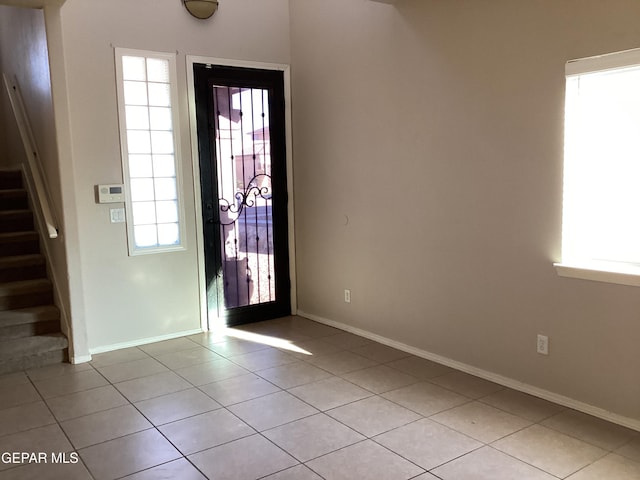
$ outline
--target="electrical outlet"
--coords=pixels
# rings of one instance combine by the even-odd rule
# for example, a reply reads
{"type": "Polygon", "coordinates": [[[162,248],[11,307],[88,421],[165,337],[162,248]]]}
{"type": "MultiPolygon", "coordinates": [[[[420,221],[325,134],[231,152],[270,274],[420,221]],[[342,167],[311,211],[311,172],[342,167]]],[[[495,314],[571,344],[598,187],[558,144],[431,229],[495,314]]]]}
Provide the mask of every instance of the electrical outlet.
{"type": "Polygon", "coordinates": [[[544,355],[548,355],[549,353],[549,340],[548,336],[539,334],[537,336],[537,353],[544,355]]]}
{"type": "Polygon", "coordinates": [[[344,291],[344,299],[345,303],[351,303],[351,294],[350,290],[346,289],[344,291]]]}

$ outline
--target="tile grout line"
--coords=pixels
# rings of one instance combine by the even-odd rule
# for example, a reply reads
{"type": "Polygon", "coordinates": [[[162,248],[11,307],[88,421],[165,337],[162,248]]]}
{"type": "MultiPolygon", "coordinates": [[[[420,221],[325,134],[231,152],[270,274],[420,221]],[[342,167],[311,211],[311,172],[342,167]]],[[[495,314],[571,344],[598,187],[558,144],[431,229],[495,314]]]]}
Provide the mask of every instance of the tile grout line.
{"type": "MultiPolygon", "coordinates": [[[[141,431],[155,429],[157,433],[163,437],[180,455],[180,457],[186,461],[191,465],[192,465],[194,469],[203,475],[203,477],[207,478],[205,474],[185,455],[180,450],[170,439],[166,437],[162,431],[158,427],[158,426],[153,423],[151,419],[146,416],[137,406],[137,405],[128,398],[117,389],[117,387],[108,380],[107,380],[112,387],[115,388],[136,411],[152,425],[152,428],[141,431]]],[[[177,460],[179,459],[174,459],[160,464],[154,465],[146,469],[140,470],[135,472],[129,473],[119,478],[124,478],[127,476],[135,474],[146,470],[150,470],[158,466],[166,464],[177,460]]],[[[116,440],[120,438],[123,438],[129,435],[132,435],[140,432],[134,432],[134,433],[118,437],[114,439],[108,440],[109,441],[116,440]]],[[[163,396],[170,395],[178,392],[172,392],[156,397],[151,398],[158,398],[163,396]]],[[[146,352],[143,353],[147,354],[151,358],[157,361],[154,357],[146,352]]],[[[193,387],[200,391],[197,387],[193,387]]],[[[173,368],[168,370],[173,371],[173,368]]],[[[217,401],[216,404],[220,405],[217,401]]],[[[222,405],[221,408],[225,408],[222,405]]],[[[202,393],[206,395],[203,391],[202,393]]],[[[186,381],[189,383],[191,382],[186,381]]],[[[127,362],[122,362],[125,363],[127,362]]],[[[143,378],[145,377],[140,377],[143,378]]],[[[145,399],[148,400],[150,399],[145,399]]],[[[105,443],[107,442],[102,442],[105,443]]]]}
{"type": "MultiPolygon", "coordinates": [[[[364,439],[349,445],[337,449],[309,460],[308,461],[314,460],[350,447],[369,440],[382,447],[394,454],[415,465],[425,471],[429,471],[422,467],[407,459],[403,456],[397,453],[374,440],[374,437],[379,436],[422,420],[425,419],[429,419],[434,422],[459,434],[464,435],[482,444],[483,445],[479,447],[433,468],[433,470],[454,461],[480,449],[485,447],[485,446],[510,457],[516,460],[546,473],[556,478],[553,474],[547,472],[539,467],[530,464],[496,448],[492,445],[496,442],[527,429],[535,425],[545,428],[547,428],[558,434],[565,435],[571,438],[585,443],[592,446],[600,449],[605,453],[569,475],[572,475],[586,468],[610,454],[616,453],[616,449],[620,448],[634,441],[634,437],[632,437],[620,445],[615,447],[603,447],[568,433],[556,429],[552,426],[543,425],[542,422],[566,412],[567,409],[540,419],[536,421],[534,421],[508,411],[502,408],[484,402],[483,400],[492,395],[501,391],[505,390],[505,388],[500,389],[498,392],[492,392],[476,398],[470,398],[452,389],[431,381],[431,378],[438,378],[446,375],[450,373],[445,373],[426,379],[418,377],[388,364],[396,361],[400,359],[395,359],[384,362],[379,362],[367,357],[362,356],[355,352],[351,351],[354,348],[361,348],[359,347],[352,347],[352,349],[348,349],[340,350],[336,352],[327,354],[329,356],[336,353],[347,352],[357,355],[372,361],[378,362],[374,365],[357,369],[352,371],[335,374],[316,365],[310,362],[306,362],[303,358],[299,358],[292,355],[290,357],[295,358],[295,362],[287,364],[273,366],[268,368],[272,368],[283,367],[287,365],[291,365],[297,362],[304,362],[325,371],[332,377],[304,383],[290,387],[286,389],[274,384],[266,378],[261,376],[257,371],[247,369],[246,375],[251,374],[274,386],[279,389],[279,391],[257,397],[233,404],[223,405],[216,401],[213,397],[202,390],[201,388],[205,386],[238,377],[239,375],[201,385],[195,385],[184,377],[183,377],[172,368],[168,366],[153,355],[163,355],[192,350],[192,348],[186,349],[181,349],[173,351],[168,351],[151,354],[137,347],[135,347],[147,356],[162,365],[175,374],[184,380],[190,385],[189,389],[193,388],[210,398],[215,402],[221,406],[218,408],[204,412],[191,415],[187,417],[176,420],[174,421],[176,422],[214,411],[219,410],[224,410],[236,418],[240,418],[227,408],[229,407],[277,393],[283,392],[287,393],[301,402],[313,408],[316,412],[314,413],[289,422],[266,429],[262,431],[258,431],[253,427],[245,422],[241,419],[239,419],[242,423],[249,426],[253,431],[285,453],[298,461],[298,465],[303,465],[307,468],[309,468],[306,463],[298,460],[292,455],[266,437],[263,433],[273,428],[278,428],[312,416],[322,414],[335,421],[352,431],[364,436],[364,439]],[[351,382],[342,376],[351,373],[375,367],[383,365],[415,378],[419,381],[417,383],[378,393],[369,391],[371,394],[365,398],[352,401],[326,410],[322,410],[313,406],[287,390],[319,382],[332,378],[338,378],[357,387],[368,391],[367,389],[351,382]],[[473,401],[490,407],[503,412],[525,420],[532,423],[515,431],[501,437],[489,443],[475,439],[464,433],[439,422],[440,421],[430,418],[441,413],[472,403],[473,401]],[[329,411],[367,399],[373,398],[375,397],[385,400],[399,407],[417,414],[420,418],[402,425],[393,428],[370,437],[345,424],[341,421],[328,414],[329,411]],[[383,394],[398,390],[422,382],[428,383],[438,387],[455,393],[458,395],[469,398],[469,401],[459,405],[434,413],[429,416],[425,416],[409,408],[395,402],[382,396],[383,394]]],[[[62,427],[61,423],[53,413],[49,405],[47,400],[53,399],[97,389],[107,386],[111,386],[123,396],[128,405],[132,405],[136,411],[152,425],[152,427],[135,432],[120,436],[102,443],[126,437],[130,435],[134,435],[143,431],[154,429],[170,444],[175,448],[177,452],[195,468],[200,471],[172,442],[168,439],[150,419],[146,417],[133,401],[126,397],[118,390],[117,386],[108,379],[100,372],[96,366],[90,364],[91,368],[83,371],[88,371],[95,370],[108,384],[104,385],[66,394],[54,396],[49,399],[45,399],[40,391],[36,386],[33,379],[25,372],[25,374],[30,384],[36,391],[41,400],[34,400],[34,402],[28,402],[19,406],[40,401],[42,401],[51,415],[55,423],[48,424],[50,425],[56,424],[63,433],[69,442],[69,443],[73,448],[73,444],[63,428],[62,427]]],[[[246,369],[246,367],[243,367],[224,355],[217,352],[206,346],[201,344],[194,340],[186,338],[194,344],[193,350],[198,347],[202,347],[227,360],[246,369]]],[[[207,448],[198,452],[194,452],[194,454],[227,444],[255,434],[250,434],[213,447],[207,448]]],[[[118,407],[113,407],[77,417],[65,421],[82,418],[91,414],[112,410],[126,405],[122,405],[118,407]]],[[[139,401],[149,400],[166,396],[187,390],[186,388],[177,392],[171,392],[141,400],[139,401]]],[[[335,335],[339,335],[343,332],[339,332],[325,337],[312,337],[304,341],[321,340],[335,335]]],[[[201,362],[183,367],[186,368],[211,362],[209,361],[205,362],[201,362]]],[[[153,374],[126,380],[134,380],[151,376],[153,376],[153,374]]],[[[253,352],[247,352],[247,354],[254,353],[265,350],[267,348],[253,352]]],[[[122,361],[112,365],[124,363],[128,363],[131,361],[122,361]]],[[[83,464],[88,471],[90,472],[83,459],[82,460],[83,464]]],[[[159,426],[162,426],[175,422],[168,422],[159,426]]],[[[156,467],[154,466],[140,471],[144,471],[156,467]]],[[[282,353],[286,353],[277,348],[275,349],[282,353]]],[[[160,464],[169,463],[174,460],[160,464]]],[[[46,380],[48,378],[44,378],[41,380],[46,380]]],[[[33,427],[37,429],[42,427],[33,427]]],[[[28,429],[27,432],[34,429],[28,429]]],[[[629,458],[625,456],[621,456],[624,458],[629,458]]],[[[406,359],[410,357],[402,357],[406,359]]],[[[141,361],[145,359],[137,359],[141,361]]],[[[57,376],[54,376],[49,378],[54,378],[57,376]]],[[[223,341],[217,343],[223,343],[223,341]]],[[[129,475],[138,472],[134,472],[129,475]]]]}
{"type": "MultiPolygon", "coordinates": [[[[153,423],[150,418],[146,417],[145,415],[134,403],[130,402],[130,403],[153,427],[158,433],[160,435],[180,454],[180,458],[184,459],[206,478],[209,478],[186,456],[157,426],[153,423]]],[[[174,459],[163,463],[154,465],[146,469],[130,473],[119,478],[124,478],[130,475],[136,474],[143,471],[152,469],[162,465],[170,463],[179,459],[174,459]]],[[[122,436],[117,438],[123,438],[122,436]]]]}
{"type": "MultiPolygon", "coordinates": [[[[169,367],[168,368],[172,371],[180,376],[193,386],[194,389],[201,392],[205,395],[210,398],[218,404],[221,408],[208,411],[224,410],[238,420],[243,424],[249,427],[253,432],[251,434],[236,438],[227,442],[226,442],[194,452],[193,452],[188,455],[194,455],[208,450],[212,448],[216,448],[250,436],[256,435],[260,435],[260,436],[286,454],[293,458],[301,464],[301,462],[290,454],[277,445],[272,442],[259,431],[257,430],[249,424],[248,424],[236,415],[207,394],[199,388],[199,386],[193,384],[169,367]]],[[[159,433],[161,435],[180,453],[182,457],[192,465],[198,471],[207,478],[205,474],[200,470],[197,467],[188,457],[188,456],[181,451],[153,422],[149,418],[145,416],[143,412],[138,409],[137,405],[130,403],[145,418],[150,422],[159,433]]],[[[177,420],[174,422],[169,422],[165,425],[181,421],[187,418],[192,418],[198,415],[202,415],[201,414],[197,414],[177,420]]],[[[280,388],[280,391],[285,391],[277,386],[275,387],[280,388]]],[[[222,355],[221,358],[225,358],[222,355]]],[[[208,363],[207,361],[202,363],[208,363]]],[[[170,395],[170,393],[164,395],[170,395]]],[[[162,396],[157,397],[152,398],[158,398],[162,396]]],[[[154,466],[149,468],[155,468],[154,466]]],[[[215,382],[209,382],[212,383],[217,383],[215,382]]],[[[229,378],[234,378],[233,376],[229,378]]],[[[273,393],[278,393],[277,391],[273,393]]],[[[209,412],[204,412],[205,413],[209,412]]]]}
{"type": "MultiPolygon", "coordinates": [[[[314,458],[319,458],[325,455],[327,455],[331,453],[334,453],[343,449],[361,442],[366,440],[368,439],[372,441],[386,449],[389,450],[388,448],[383,445],[379,444],[373,437],[370,437],[360,432],[358,432],[351,427],[343,423],[337,419],[335,419],[329,415],[324,411],[317,409],[303,400],[299,399],[301,401],[313,408],[317,410],[318,410],[318,412],[308,416],[302,417],[299,419],[279,425],[272,427],[272,428],[276,428],[292,423],[296,422],[296,421],[316,415],[320,413],[323,413],[334,420],[341,424],[347,428],[356,432],[363,435],[365,439],[359,442],[356,442],[350,445],[343,447],[340,448],[314,458]]],[[[133,406],[141,415],[149,421],[152,426],[151,428],[140,430],[142,431],[149,430],[152,428],[154,428],[182,455],[182,458],[184,458],[191,463],[189,459],[188,459],[186,455],[182,454],[178,448],[165,436],[164,435],[153,422],[145,416],[143,412],[139,410],[135,404],[128,399],[125,400],[130,403],[128,404],[133,406]]],[[[394,428],[382,433],[375,435],[376,436],[395,430],[402,427],[429,417],[425,417],[417,412],[413,412],[421,416],[422,418],[416,420],[408,423],[404,425],[395,427],[394,428]]],[[[125,437],[140,432],[132,432],[132,433],[111,439],[104,442],[100,442],[99,444],[101,443],[105,443],[112,440],[116,440],[116,439],[125,437]]],[[[268,441],[273,444],[273,442],[262,434],[262,432],[256,430],[252,427],[251,427],[256,433],[260,435],[268,441]]],[[[365,398],[379,397],[384,399],[385,398],[380,396],[382,395],[371,392],[373,394],[370,396],[365,398]]],[[[412,462],[401,455],[391,450],[389,451],[391,452],[410,462],[414,464],[414,462],[412,462]]],[[[216,447],[223,445],[242,438],[246,438],[246,435],[245,437],[241,437],[228,442],[225,442],[224,444],[216,445],[216,447]]],[[[163,396],[170,395],[178,392],[172,392],[167,394],[161,395],[157,397],[151,397],[154,398],[159,398],[163,396]]],[[[478,449],[475,449],[465,454],[460,456],[455,459],[449,460],[451,461],[455,460],[458,458],[460,458],[469,453],[471,453],[478,449]]],[[[291,455],[280,447],[278,445],[274,444],[275,446],[289,455],[291,455]]],[[[489,446],[491,445],[481,441],[480,443],[483,443],[483,446],[478,448],[482,448],[485,446],[489,446]]],[[[109,385],[114,386],[112,387],[116,388],[115,385],[105,378],[109,383],[109,385]]],[[[286,392],[286,390],[281,388],[276,385],[277,388],[280,388],[280,392],[286,392]]],[[[220,407],[226,410],[230,413],[235,416],[235,415],[223,406],[220,407]]],[[[198,387],[198,386],[193,385],[193,389],[194,388],[200,391],[198,387]]],[[[300,464],[305,464],[305,462],[301,462],[300,460],[296,459],[299,463],[300,464]]],[[[467,404],[477,400],[470,399],[470,402],[465,403],[467,404]]],[[[458,431],[454,429],[450,429],[464,435],[463,433],[458,431]]],[[[197,416],[199,414],[196,414],[189,417],[184,417],[186,418],[190,418],[194,416],[197,416]]],[[[421,467],[417,464],[415,465],[419,467],[426,471],[429,471],[421,467]]],[[[439,414],[437,413],[442,413],[442,411],[441,412],[436,412],[431,416],[439,414]]],[[[314,382],[310,382],[302,385],[307,385],[311,383],[316,383],[314,382]]],[[[289,393],[296,398],[299,398],[289,392],[286,393],[289,393]]],[[[113,408],[111,409],[102,410],[102,411],[106,411],[114,409],[113,408]]],[[[444,427],[449,428],[451,428],[446,425],[443,425],[444,427]]],[[[503,436],[502,438],[511,435],[511,434],[503,436]]],[[[438,468],[442,465],[439,465],[433,469],[438,468]]],[[[528,427],[524,427],[521,429],[517,431],[519,431],[528,427]]],[[[401,405],[399,405],[400,407],[405,408],[407,408],[401,405]]],[[[253,373],[258,376],[260,375],[254,372],[253,373]]],[[[69,438],[69,440],[71,445],[74,446],[73,445],[69,438]]],[[[193,454],[201,452],[201,451],[198,452],[193,452],[193,454]]],[[[205,451],[209,449],[203,449],[202,451],[205,451]]],[[[446,409],[448,410],[443,410],[443,411],[452,410],[450,409],[446,409]]],[[[83,416],[81,417],[77,417],[75,418],[80,418],[85,417],[83,416]]],[[[452,409],[458,407],[457,405],[456,407],[452,407],[452,409]]],[[[343,380],[348,382],[348,380],[344,379],[343,380]]],[[[342,378],[337,376],[336,376],[336,378],[342,378]]],[[[268,381],[269,380],[265,379],[264,380],[268,382],[268,381]]],[[[41,395],[39,391],[38,390],[38,394],[41,395]]],[[[202,393],[206,395],[206,394],[207,393],[203,392],[202,393]]],[[[215,411],[216,409],[212,410],[209,411],[215,411]]],[[[29,380],[31,381],[31,379],[29,376],[29,380]]],[[[363,388],[357,385],[355,385],[361,388],[363,388]]],[[[184,419],[179,419],[181,420],[176,420],[179,421],[184,419]]],[[[436,421],[436,422],[440,424],[441,423],[436,421]]],[[[517,432],[512,432],[512,434],[515,433],[517,432]]],[[[386,400],[390,401],[391,400],[385,399],[386,400]]],[[[65,433],[64,431],[65,435],[66,437],[66,431],[65,433]]],[[[444,464],[448,463],[450,462],[444,462],[446,463],[444,464]]],[[[97,372],[100,373],[102,376],[101,372],[97,372]]],[[[217,383],[215,382],[210,382],[213,383],[217,383]]],[[[80,393],[78,392],[73,392],[76,393],[80,393]]],[[[280,393],[278,392],[273,392],[276,393],[280,393]]],[[[241,403],[245,403],[243,402],[238,402],[241,403]]],[[[116,408],[120,408],[118,407],[113,407],[116,408]]],[[[99,388],[101,387],[97,387],[95,388],[99,388]]],[[[52,398],[56,398],[58,397],[54,397],[52,398]]],[[[252,400],[248,400],[246,401],[250,401],[252,400]]],[[[47,404],[47,408],[49,408],[48,406],[47,404]]],[[[335,408],[339,408],[341,407],[337,407],[335,408]]],[[[174,422],[170,422],[168,423],[172,423],[174,422]]],[[[271,428],[267,429],[267,430],[271,429],[271,428]]],[[[211,448],[215,448],[215,447],[211,447],[211,448]]],[[[166,462],[164,463],[168,463],[170,462],[166,462]]],[[[155,467],[151,467],[149,468],[153,468],[155,467]]],[[[477,439],[473,439],[476,440],[477,442],[477,439]]],[[[536,468],[538,467],[533,466],[536,468]]],[[[236,418],[238,418],[237,415],[236,418]]],[[[143,378],[145,377],[140,377],[143,378]]],[[[259,377],[262,378],[264,377],[259,377]]],[[[294,388],[296,387],[291,387],[294,388]]],[[[387,392],[382,392],[385,393],[387,392]]],[[[46,400],[45,403],[46,405],[46,400]]],[[[396,402],[391,402],[394,403],[396,402]]],[[[94,412],[97,413],[99,412],[94,412]]],[[[203,412],[206,413],[208,412],[203,412]]],[[[55,420],[55,415],[54,418],[55,420]]],[[[472,438],[474,437],[469,437],[472,438]]],[[[291,457],[294,458],[296,457],[291,457]]]]}
{"type": "MultiPolygon", "coordinates": [[[[427,417],[425,417],[421,414],[417,412],[413,412],[425,418],[429,418],[434,416],[440,413],[442,413],[459,407],[465,405],[475,402],[481,403],[488,406],[504,412],[505,413],[509,414],[527,421],[532,423],[517,430],[501,437],[500,438],[495,440],[496,441],[514,434],[519,432],[535,424],[539,424],[543,419],[537,422],[535,422],[531,420],[501,409],[484,403],[485,402],[481,402],[481,399],[485,398],[495,393],[505,390],[505,388],[502,388],[495,392],[491,392],[476,398],[466,397],[470,399],[469,400],[469,401],[463,404],[443,410],[439,412],[437,412],[427,417]]],[[[447,425],[441,423],[434,419],[431,419],[431,421],[434,421],[442,426],[458,433],[466,436],[476,441],[479,441],[482,445],[482,446],[478,448],[457,457],[456,458],[444,463],[443,465],[450,462],[455,460],[475,451],[485,447],[494,448],[490,445],[495,442],[493,442],[487,443],[474,438],[464,433],[452,428],[447,425]]],[[[465,396],[467,395],[462,394],[459,392],[445,386],[432,382],[429,381],[429,379],[424,380],[414,376],[414,378],[416,378],[420,381],[426,381],[426,382],[436,386],[444,389],[450,391],[459,395],[465,396]]],[[[348,380],[339,375],[345,375],[353,372],[344,372],[340,374],[332,374],[335,376],[344,380],[348,382],[348,380]]],[[[372,396],[378,396],[376,397],[386,398],[381,396],[382,393],[388,393],[389,392],[381,392],[381,393],[371,392],[373,394],[372,396]]],[[[334,419],[346,427],[357,432],[357,433],[361,433],[349,426],[344,424],[338,420],[334,419]]],[[[399,426],[382,433],[387,433],[402,427],[403,426],[399,426]]],[[[367,435],[363,435],[368,439],[373,440],[376,444],[381,445],[377,442],[375,441],[373,437],[368,437],[367,435]]],[[[533,465],[531,465],[532,467],[538,469],[536,470],[542,471],[546,473],[550,473],[536,467],[533,465]]],[[[336,450],[332,452],[327,453],[327,455],[331,453],[334,453],[342,449],[348,447],[343,447],[341,448],[336,450]]],[[[408,422],[410,423],[403,425],[405,426],[416,422],[421,420],[419,419],[412,422],[408,422]]],[[[365,367],[361,369],[355,370],[353,371],[358,371],[374,367],[365,367]]],[[[316,383],[314,382],[308,382],[310,383],[295,386],[290,388],[294,388],[298,386],[307,385],[311,383],[316,383]]],[[[398,369],[395,369],[403,373],[413,376],[414,375],[409,374],[398,369]]],[[[440,377],[446,375],[447,375],[447,373],[435,377],[431,377],[434,378],[440,377]]],[[[398,390],[403,388],[405,387],[399,387],[401,388],[390,390],[391,391],[398,390]]],[[[377,365],[387,365],[384,363],[380,363],[377,365]]],[[[327,411],[321,411],[323,410],[319,411],[326,414],[327,411]]],[[[555,415],[550,415],[549,417],[545,417],[545,419],[551,417],[555,415]]],[[[522,460],[512,457],[513,458],[519,461],[523,461],[522,460]]],[[[387,364],[396,360],[390,360],[387,364]]],[[[363,388],[363,387],[356,384],[357,387],[363,388]]],[[[408,408],[401,405],[397,405],[404,408],[408,408]]],[[[442,465],[439,465],[433,469],[438,468],[442,465]]],[[[396,403],[388,399],[385,399],[394,403],[396,403]]],[[[357,355],[358,354],[354,352],[350,352],[355,354],[357,355]]],[[[390,451],[398,455],[396,452],[390,451]]],[[[394,368],[395,367],[389,366],[390,368],[394,368]]],[[[258,375],[260,374],[255,372],[253,372],[258,375]]],[[[287,422],[290,423],[296,422],[294,421],[292,422],[287,422]]],[[[386,448],[383,444],[382,447],[386,448]]],[[[325,455],[323,455],[318,457],[317,458],[321,457],[325,455]]],[[[401,454],[400,457],[404,458],[401,454]]],[[[405,458],[405,460],[409,461],[409,460],[405,458]]],[[[599,459],[597,459],[593,461],[597,461],[599,459]]],[[[418,465],[417,466],[421,468],[423,468],[418,465]]],[[[330,418],[334,418],[332,417],[329,415],[330,418]]],[[[503,454],[504,452],[499,451],[503,454]]],[[[522,462],[526,464],[528,463],[524,462],[522,462]]],[[[371,396],[369,397],[366,398],[371,398],[371,396]]],[[[402,358],[406,358],[408,357],[404,357],[402,358]]],[[[317,368],[321,368],[323,367],[319,367],[317,368]]],[[[339,408],[341,407],[337,407],[335,408],[339,408]]],[[[558,433],[562,433],[564,432],[560,432],[558,433]]],[[[302,399],[299,400],[303,401],[302,399]]],[[[411,412],[411,409],[407,409],[410,410],[411,412]]],[[[274,368],[278,366],[273,367],[274,368]]],[[[366,387],[365,390],[367,390],[366,387]]],[[[348,351],[350,350],[345,350],[348,351]]],[[[373,359],[368,359],[371,360],[373,359]]],[[[328,372],[331,373],[333,372],[328,372]]],[[[350,402],[353,403],[355,402],[350,402]]],[[[278,427],[273,427],[276,428],[278,427]]],[[[356,444],[351,444],[354,445],[356,444]]],[[[598,457],[601,458],[603,457],[598,457]]]]}
{"type": "MultiPolygon", "coordinates": [[[[284,392],[288,393],[309,406],[318,412],[298,419],[287,422],[283,424],[272,427],[268,429],[264,430],[265,431],[269,430],[273,428],[278,428],[295,422],[315,415],[322,414],[326,415],[329,418],[339,423],[350,430],[355,432],[364,436],[365,438],[359,442],[356,442],[350,445],[343,447],[340,448],[314,458],[319,458],[325,455],[331,454],[353,445],[360,443],[366,440],[370,440],[394,454],[415,465],[425,471],[429,471],[421,467],[413,462],[412,462],[401,455],[391,450],[375,441],[373,438],[361,433],[349,426],[345,424],[339,420],[332,417],[325,412],[309,404],[302,399],[299,398],[289,392],[285,389],[274,384],[276,387],[280,389],[280,392],[273,392],[276,393],[284,392]]],[[[344,375],[355,372],[375,367],[375,366],[386,365],[383,363],[377,363],[376,365],[369,367],[365,367],[360,369],[352,370],[354,371],[342,372],[343,373],[337,375],[327,371],[331,375],[336,378],[340,378],[345,381],[360,388],[364,388],[356,384],[354,384],[348,380],[340,376],[340,375],[344,375]]],[[[421,418],[403,425],[401,426],[394,427],[394,428],[382,433],[387,433],[389,432],[410,424],[421,420],[429,417],[424,417],[423,415],[417,412],[413,412],[417,414],[421,417],[421,418]]],[[[262,431],[258,431],[254,429],[260,436],[264,438],[275,446],[282,451],[291,456],[291,454],[290,454],[277,445],[272,442],[269,438],[262,434],[262,431]]],[[[385,397],[381,397],[381,394],[374,392],[369,391],[365,387],[364,390],[368,391],[372,394],[371,395],[365,398],[369,398],[376,397],[385,399],[383,398],[385,397]]],[[[269,380],[261,376],[258,372],[259,371],[252,371],[250,372],[262,379],[270,383],[269,380]]],[[[403,373],[412,377],[416,379],[418,383],[422,381],[421,379],[405,372],[395,369],[401,373],[403,373]]],[[[294,388],[298,386],[300,386],[307,385],[311,383],[316,383],[314,382],[309,382],[299,385],[297,385],[290,388],[294,388]]],[[[282,365],[276,365],[272,367],[267,367],[270,368],[276,368],[280,366],[285,366],[291,364],[284,364],[282,365]]],[[[301,462],[301,461],[292,456],[292,458],[296,459],[299,463],[300,464],[305,464],[305,462],[301,462]]],[[[174,447],[175,448],[179,451],[175,445],[166,437],[165,437],[174,447]]],[[[158,361],[160,361],[151,354],[149,354],[151,357],[158,361]]],[[[223,408],[230,412],[233,416],[233,412],[231,412],[223,406],[222,408],[223,408]]],[[[199,390],[199,386],[194,385],[195,388],[199,390]]],[[[368,357],[364,357],[362,358],[366,358],[369,360],[375,361],[375,360],[367,358],[368,357]]],[[[172,369],[168,367],[166,368],[168,368],[175,373],[177,373],[172,369]]],[[[402,408],[407,408],[401,405],[397,405],[402,408]]],[[[469,403],[475,400],[471,399],[470,398],[470,402],[466,402],[469,403]]],[[[483,441],[479,443],[483,443],[483,446],[486,445],[483,441]]],[[[350,352],[356,355],[359,355],[354,352],[350,352]]],[[[153,426],[158,430],[159,430],[155,425],[153,426]]],[[[205,449],[201,451],[205,451],[209,449],[205,449]]],[[[388,363],[396,360],[391,360],[388,363]]],[[[243,368],[246,368],[241,365],[239,365],[243,368]]],[[[435,385],[443,388],[445,388],[438,385],[435,385]]],[[[134,406],[137,410],[137,406],[134,405],[134,406]]],[[[452,430],[457,432],[457,430],[453,429],[452,430]]],[[[141,411],[140,413],[144,416],[144,415],[141,411]]],[[[440,412],[434,413],[434,415],[438,413],[442,412],[440,412]]],[[[448,429],[450,427],[444,426],[448,429]]],[[[215,445],[217,446],[221,446],[223,444],[219,445],[215,445]]],[[[315,367],[318,368],[323,369],[320,367],[315,367]]],[[[206,392],[202,392],[205,394],[206,396],[206,392]]],[[[458,391],[453,393],[458,393],[459,395],[458,391]]],[[[246,400],[249,401],[254,400],[252,399],[250,400],[246,400]]],[[[410,411],[412,410],[410,409],[406,409],[410,411]]],[[[231,443],[231,441],[229,442],[225,442],[227,443],[231,443]]],[[[184,456],[183,454],[183,458],[187,458],[184,456]]],[[[269,394],[268,394],[264,396],[271,395],[269,394]]],[[[386,399],[384,400],[391,401],[387,399],[386,399]]],[[[160,432],[163,436],[165,435],[160,432]]],[[[390,403],[396,403],[394,402],[390,401],[392,402],[390,403]]],[[[188,381],[187,379],[187,382],[192,383],[188,381]]],[[[217,383],[215,382],[210,382],[213,383],[217,383]]],[[[380,392],[383,393],[387,393],[385,392],[380,392]]],[[[155,398],[159,398],[157,397],[152,397],[155,398]]],[[[243,402],[238,402],[241,403],[245,403],[243,402]]],[[[240,437],[243,438],[247,438],[245,437],[240,437]]],[[[200,453],[198,452],[193,452],[196,453],[200,453]]],[[[348,351],[350,350],[346,350],[344,351],[348,351]]],[[[203,363],[207,363],[209,362],[205,362],[203,363]]],[[[394,367],[390,367],[388,368],[392,368],[394,367]]],[[[405,387],[401,387],[399,388],[403,388],[405,387]]],[[[453,407],[451,408],[455,408],[457,407],[453,407]]],[[[459,432],[457,433],[461,433],[463,432],[459,432]]],[[[240,439],[236,439],[234,440],[238,440],[240,439]]],[[[466,453],[470,453],[472,452],[468,452],[466,453]]],[[[237,415],[236,418],[238,418],[237,415]]],[[[405,358],[407,357],[402,357],[405,358]]],[[[398,389],[393,389],[396,390],[398,389]]],[[[392,391],[394,390],[389,390],[392,391]]],[[[340,407],[335,407],[338,408],[340,407]]],[[[442,410],[445,411],[447,410],[442,410]]]]}
{"type": "MultiPolygon", "coordinates": [[[[79,450],[75,448],[75,446],[66,432],[51,409],[49,405],[46,400],[38,389],[26,370],[25,373],[36,390],[42,399],[43,402],[49,411],[56,423],[55,424],[65,437],[72,448],[74,452],[78,453],[78,457],[85,469],[89,474],[91,478],[95,480],[95,478],[93,474],[86,463],[84,459],[80,454],[79,450]]],[[[88,368],[86,371],[90,371],[88,368]]]]}

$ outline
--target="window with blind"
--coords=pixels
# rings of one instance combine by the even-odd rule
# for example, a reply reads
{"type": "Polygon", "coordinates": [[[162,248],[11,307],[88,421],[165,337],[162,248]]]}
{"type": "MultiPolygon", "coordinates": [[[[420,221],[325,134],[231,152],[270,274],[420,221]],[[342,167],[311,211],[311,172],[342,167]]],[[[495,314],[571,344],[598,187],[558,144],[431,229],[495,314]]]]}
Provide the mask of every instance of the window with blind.
{"type": "Polygon", "coordinates": [[[565,133],[562,263],[557,265],[559,274],[634,285],[639,284],[632,276],[640,275],[640,152],[640,49],[567,62],[566,70],[565,133]],[[577,274],[580,270],[609,272],[615,274],[609,277],[577,274]]]}
{"type": "Polygon", "coordinates": [[[177,104],[175,55],[171,54],[130,50],[119,48],[115,49],[119,117],[124,179],[127,192],[127,227],[130,255],[184,249],[184,240],[179,175],[179,154],[177,128],[177,104]]]}

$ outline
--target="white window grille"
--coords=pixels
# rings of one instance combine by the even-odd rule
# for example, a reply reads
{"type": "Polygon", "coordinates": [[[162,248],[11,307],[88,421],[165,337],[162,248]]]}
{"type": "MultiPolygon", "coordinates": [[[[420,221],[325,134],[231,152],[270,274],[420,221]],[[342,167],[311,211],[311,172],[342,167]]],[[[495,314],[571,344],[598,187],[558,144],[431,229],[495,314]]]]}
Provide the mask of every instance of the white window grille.
{"type": "Polygon", "coordinates": [[[130,255],[161,252],[184,249],[184,233],[179,169],[180,165],[179,150],[176,75],[176,60],[174,54],[159,53],[115,48],[119,118],[124,179],[127,195],[127,229],[130,255]]]}

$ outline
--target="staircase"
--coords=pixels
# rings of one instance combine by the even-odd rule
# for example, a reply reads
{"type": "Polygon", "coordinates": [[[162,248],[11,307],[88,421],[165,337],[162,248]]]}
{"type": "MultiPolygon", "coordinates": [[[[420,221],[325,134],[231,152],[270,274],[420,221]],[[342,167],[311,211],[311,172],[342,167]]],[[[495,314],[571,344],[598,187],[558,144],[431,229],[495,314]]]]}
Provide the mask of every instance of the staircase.
{"type": "Polygon", "coordinates": [[[0,375],[8,373],[66,361],[68,342],[66,338],[60,331],[60,313],[57,307],[53,305],[53,287],[46,273],[45,257],[40,253],[38,233],[34,230],[34,219],[29,207],[27,193],[23,186],[21,171],[0,171],[0,375]]]}

